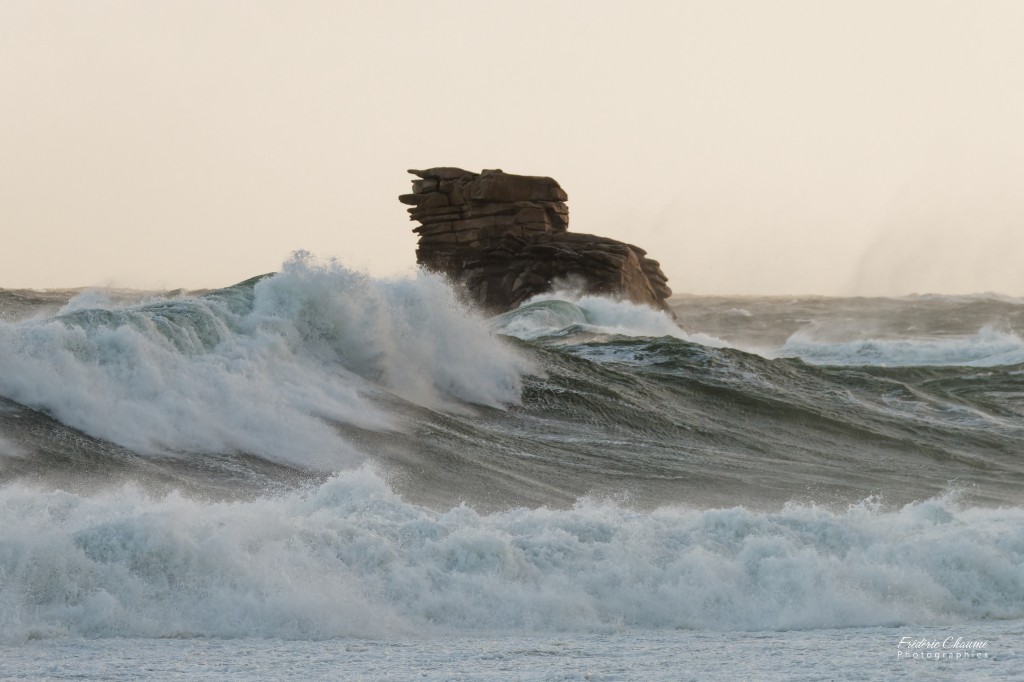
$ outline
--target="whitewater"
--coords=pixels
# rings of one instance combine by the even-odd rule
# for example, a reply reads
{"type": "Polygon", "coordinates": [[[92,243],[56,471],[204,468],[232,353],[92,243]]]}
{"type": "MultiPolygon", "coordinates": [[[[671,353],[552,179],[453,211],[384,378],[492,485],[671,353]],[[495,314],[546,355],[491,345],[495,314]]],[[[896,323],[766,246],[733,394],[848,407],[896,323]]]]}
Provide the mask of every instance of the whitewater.
{"type": "Polygon", "coordinates": [[[299,252],[277,272],[206,292],[0,291],[0,679],[462,679],[467,680],[1018,679],[1024,628],[1024,340],[1024,300],[994,294],[874,299],[677,296],[671,315],[621,301],[556,291],[493,318],[470,309],[444,280],[430,274],[378,279],[299,252]]]}

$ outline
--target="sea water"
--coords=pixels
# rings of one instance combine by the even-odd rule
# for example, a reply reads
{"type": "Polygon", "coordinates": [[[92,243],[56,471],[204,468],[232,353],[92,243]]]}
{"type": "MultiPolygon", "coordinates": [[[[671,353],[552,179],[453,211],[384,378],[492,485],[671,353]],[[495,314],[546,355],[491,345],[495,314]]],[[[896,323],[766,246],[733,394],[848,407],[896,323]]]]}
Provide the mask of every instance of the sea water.
{"type": "Polygon", "coordinates": [[[673,300],[676,318],[627,303],[561,291],[490,319],[464,307],[445,282],[429,275],[381,280],[300,255],[275,274],[211,292],[0,292],[0,679],[696,679],[1021,679],[1017,654],[1024,631],[1024,363],[1024,302],[1001,295],[867,299],[681,297],[673,300]]]}

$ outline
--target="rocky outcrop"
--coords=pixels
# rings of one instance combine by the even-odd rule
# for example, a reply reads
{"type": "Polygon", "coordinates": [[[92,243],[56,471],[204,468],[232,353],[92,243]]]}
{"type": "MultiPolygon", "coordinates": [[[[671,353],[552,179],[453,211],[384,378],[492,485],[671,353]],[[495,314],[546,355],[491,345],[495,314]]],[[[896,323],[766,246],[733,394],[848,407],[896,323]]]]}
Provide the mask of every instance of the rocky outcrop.
{"type": "Polygon", "coordinates": [[[422,265],[461,281],[478,304],[493,313],[512,309],[528,298],[562,285],[587,293],[610,295],[667,310],[666,300],[672,293],[657,261],[647,258],[644,249],[608,238],[568,232],[567,194],[552,178],[508,174],[496,169],[476,173],[456,168],[442,167],[408,171],[419,178],[413,181],[413,192],[398,198],[408,206],[411,219],[421,224],[413,230],[420,236],[416,259],[422,265]]]}

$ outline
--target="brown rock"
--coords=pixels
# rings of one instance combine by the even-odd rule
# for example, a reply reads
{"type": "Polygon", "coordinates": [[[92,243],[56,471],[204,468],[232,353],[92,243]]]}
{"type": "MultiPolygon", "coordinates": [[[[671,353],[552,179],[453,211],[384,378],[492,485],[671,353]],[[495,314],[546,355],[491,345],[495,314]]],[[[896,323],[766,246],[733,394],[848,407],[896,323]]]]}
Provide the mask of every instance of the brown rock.
{"type": "Polygon", "coordinates": [[[566,201],[567,196],[553,179],[544,177],[510,175],[500,172],[490,172],[481,175],[471,182],[470,200],[482,202],[505,202],[526,200],[545,201],[566,201]]]}
{"type": "Polygon", "coordinates": [[[423,208],[417,207],[408,209],[412,219],[417,220],[422,220],[426,218],[441,216],[449,216],[460,217],[462,214],[460,209],[456,207],[445,207],[440,207],[423,208]]]}
{"type": "Polygon", "coordinates": [[[457,168],[451,167],[437,167],[425,170],[419,170],[409,169],[409,173],[424,179],[447,180],[457,179],[462,177],[475,175],[474,173],[457,168]]]}
{"type": "Polygon", "coordinates": [[[452,222],[441,222],[439,223],[425,224],[421,225],[413,230],[415,233],[419,234],[421,238],[428,237],[447,232],[452,232],[452,222]]]}
{"type": "Polygon", "coordinates": [[[472,299],[494,313],[510,309],[534,295],[549,290],[557,280],[572,280],[586,292],[617,296],[667,311],[665,300],[672,293],[657,261],[645,257],[647,252],[638,247],[599,236],[568,232],[567,196],[555,180],[549,177],[511,175],[498,170],[486,170],[479,174],[450,166],[409,171],[421,179],[413,181],[414,193],[398,197],[408,206],[411,219],[422,223],[415,230],[420,236],[417,260],[423,266],[449,275],[464,285],[472,299]]]}
{"type": "Polygon", "coordinates": [[[449,196],[440,192],[429,192],[429,193],[414,195],[420,198],[416,205],[418,210],[427,208],[448,207],[451,203],[449,196]]]}

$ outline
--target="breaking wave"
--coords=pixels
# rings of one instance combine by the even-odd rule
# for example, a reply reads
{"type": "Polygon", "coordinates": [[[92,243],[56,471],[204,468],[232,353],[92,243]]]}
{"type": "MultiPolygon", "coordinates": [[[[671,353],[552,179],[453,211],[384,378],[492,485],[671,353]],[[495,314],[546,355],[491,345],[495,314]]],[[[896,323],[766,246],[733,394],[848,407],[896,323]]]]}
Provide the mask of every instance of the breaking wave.
{"type": "Polygon", "coordinates": [[[811,331],[801,331],[793,334],[776,354],[780,357],[797,357],[813,364],[851,366],[954,366],[985,367],[1024,364],[1024,340],[1014,332],[998,330],[994,325],[985,325],[975,335],[944,338],[929,338],[865,339],[837,342],[819,341],[811,331]]]}
{"type": "Polygon", "coordinates": [[[333,469],[354,462],[359,454],[338,435],[335,422],[378,431],[398,427],[381,403],[380,396],[389,395],[436,410],[462,409],[465,403],[499,407],[518,401],[526,360],[490,333],[485,321],[465,310],[443,280],[425,273],[411,279],[378,280],[346,269],[334,262],[319,264],[300,253],[275,275],[258,278],[202,296],[159,297],[134,305],[114,304],[90,291],[73,298],[57,315],[0,324],[0,394],[53,415],[67,425],[144,454],[240,452],[295,464],[333,469]]]}
{"type": "Polygon", "coordinates": [[[594,631],[679,628],[734,630],[830,628],[879,624],[940,624],[967,619],[1024,617],[1024,510],[961,508],[949,495],[886,511],[870,500],[839,511],[794,503],[772,514],[742,508],[703,510],[667,507],[645,514],[612,504],[585,500],[566,510],[539,508],[482,514],[464,506],[436,512],[404,502],[374,473],[366,468],[338,476],[309,491],[245,502],[204,504],[175,494],[153,499],[130,487],[88,498],[64,492],[43,493],[16,485],[0,489],[0,512],[5,530],[0,551],[0,633],[6,641],[55,636],[170,637],[174,636],[318,638],[468,631],[594,631]]]}

